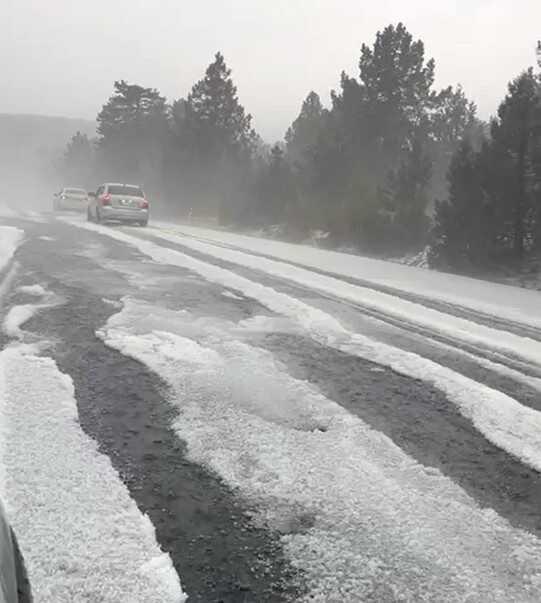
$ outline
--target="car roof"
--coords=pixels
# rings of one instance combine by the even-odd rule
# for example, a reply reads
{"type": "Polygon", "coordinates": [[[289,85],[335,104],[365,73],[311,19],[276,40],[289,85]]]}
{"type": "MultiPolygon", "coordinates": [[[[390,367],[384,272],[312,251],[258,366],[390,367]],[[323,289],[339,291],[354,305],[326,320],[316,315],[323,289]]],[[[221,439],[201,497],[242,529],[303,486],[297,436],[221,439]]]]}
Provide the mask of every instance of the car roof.
{"type": "Polygon", "coordinates": [[[136,184],[125,183],[113,182],[108,182],[106,183],[105,183],[101,186],[108,186],[106,187],[113,186],[130,186],[138,188],[142,188],[140,185],[136,184]]]}

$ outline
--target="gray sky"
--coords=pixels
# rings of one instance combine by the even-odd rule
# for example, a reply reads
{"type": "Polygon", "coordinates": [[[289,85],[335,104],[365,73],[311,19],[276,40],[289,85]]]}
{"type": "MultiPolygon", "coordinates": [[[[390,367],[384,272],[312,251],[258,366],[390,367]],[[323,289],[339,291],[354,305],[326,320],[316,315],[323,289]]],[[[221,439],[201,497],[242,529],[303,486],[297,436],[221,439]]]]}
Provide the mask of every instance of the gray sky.
{"type": "Polygon", "coordinates": [[[361,42],[372,44],[376,31],[401,19],[416,38],[424,39],[427,55],[436,58],[437,85],[462,83],[468,96],[477,103],[482,118],[495,112],[508,80],[535,62],[534,49],[536,40],[541,38],[541,0],[205,0],[0,0],[0,22],[3,26],[0,41],[0,112],[35,113],[93,118],[112,91],[113,80],[121,78],[158,89],[170,99],[185,96],[194,82],[199,79],[216,51],[221,50],[233,72],[241,102],[254,117],[254,124],[265,140],[279,139],[297,114],[304,96],[313,88],[327,105],[331,88],[337,87],[341,70],[356,76],[361,42]]]}

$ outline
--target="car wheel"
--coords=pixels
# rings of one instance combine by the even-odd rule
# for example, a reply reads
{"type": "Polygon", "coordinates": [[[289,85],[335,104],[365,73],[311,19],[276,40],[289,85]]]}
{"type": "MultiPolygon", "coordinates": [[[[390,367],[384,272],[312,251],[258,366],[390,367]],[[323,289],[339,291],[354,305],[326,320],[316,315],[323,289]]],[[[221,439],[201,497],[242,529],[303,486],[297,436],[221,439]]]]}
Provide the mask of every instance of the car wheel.
{"type": "Polygon", "coordinates": [[[143,221],[139,223],[141,227],[146,227],[148,224],[148,220],[144,220],[146,221],[143,221]]]}

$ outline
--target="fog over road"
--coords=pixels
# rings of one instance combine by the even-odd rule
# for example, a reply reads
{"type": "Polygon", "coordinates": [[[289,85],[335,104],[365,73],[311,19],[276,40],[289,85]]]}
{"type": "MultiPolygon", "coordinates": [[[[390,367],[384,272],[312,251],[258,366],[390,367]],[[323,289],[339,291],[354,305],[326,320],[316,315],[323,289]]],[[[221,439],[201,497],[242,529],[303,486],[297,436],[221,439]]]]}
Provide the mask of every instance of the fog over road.
{"type": "Polygon", "coordinates": [[[80,215],[3,214],[0,230],[0,488],[24,552],[37,601],[225,601],[540,601],[541,591],[541,294],[317,249],[162,222],[144,228],[89,224],[80,215]]]}

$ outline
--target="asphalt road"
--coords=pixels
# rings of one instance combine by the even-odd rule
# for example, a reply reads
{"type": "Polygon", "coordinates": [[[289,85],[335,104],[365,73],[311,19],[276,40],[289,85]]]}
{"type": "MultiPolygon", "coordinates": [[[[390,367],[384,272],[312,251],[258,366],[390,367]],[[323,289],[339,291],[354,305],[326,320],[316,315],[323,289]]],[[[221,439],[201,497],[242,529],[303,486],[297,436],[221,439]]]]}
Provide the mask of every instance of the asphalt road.
{"type": "MultiPolygon", "coordinates": [[[[53,341],[47,352],[74,381],[80,425],[112,462],[138,506],[152,520],[160,547],[170,554],[190,602],[295,601],[309,594],[313,580],[289,550],[287,536],[309,532],[318,514],[307,511],[277,530],[276,523],[260,521],[258,502],[192,454],[173,426],[182,416],[169,383],[151,367],[113,347],[97,335],[127,297],[167,312],[185,311],[198,319],[238,325],[255,317],[282,318],[256,300],[224,288],[178,266],[154,262],[133,247],[99,233],[81,229],[47,215],[41,219],[7,218],[2,222],[23,228],[26,240],[17,250],[13,264],[14,278],[2,301],[0,312],[5,317],[11,307],[32,301],[19,287],[39,283],[60,298],[62,303],[43,309],[24,324],[25,341],[53,341]]],[[[541,537],[541,476],[535,469],[487,439],[444,393],[429,383],[315,341],[297,328],[256,329],[247,336],[251,345],[271,354],[288,374],[318,391],[377,432],[385,435],[414,461],[442,475],[458,486],[481,509],[492,510],[514,529],[541,537]]],[[[418,327],[267,274],[191,250],[179,243],[160,240],[152,229],[109,227],[225,269],[330,313],[350,329],[429,358],[469,378],[507,394],[528,408],[541,410],[541,395],[536,388],[479,364],[472,356],[493,359],[493,353],[418,327]]],[[[541,332],[447,306],[451,314],[541,340],[541,332]]],[[[510,356],[506,365],[531,377],[541,376],[541,366],[525,365],[510,356]]],[[[393,590],[375,590],[369,600],[403,600],[393,590]]],[[[327,426],[316,423],[297,428],[310,432],[326,432],[327,426]]],[[[0,333],[0,348],[9,344],[13,338],[0,333]]],[[[427,305],[442,309],[442,304],[426,301],[427,305]]],[[[448,592],[441,600],[455,600],[448,592]]]]}

